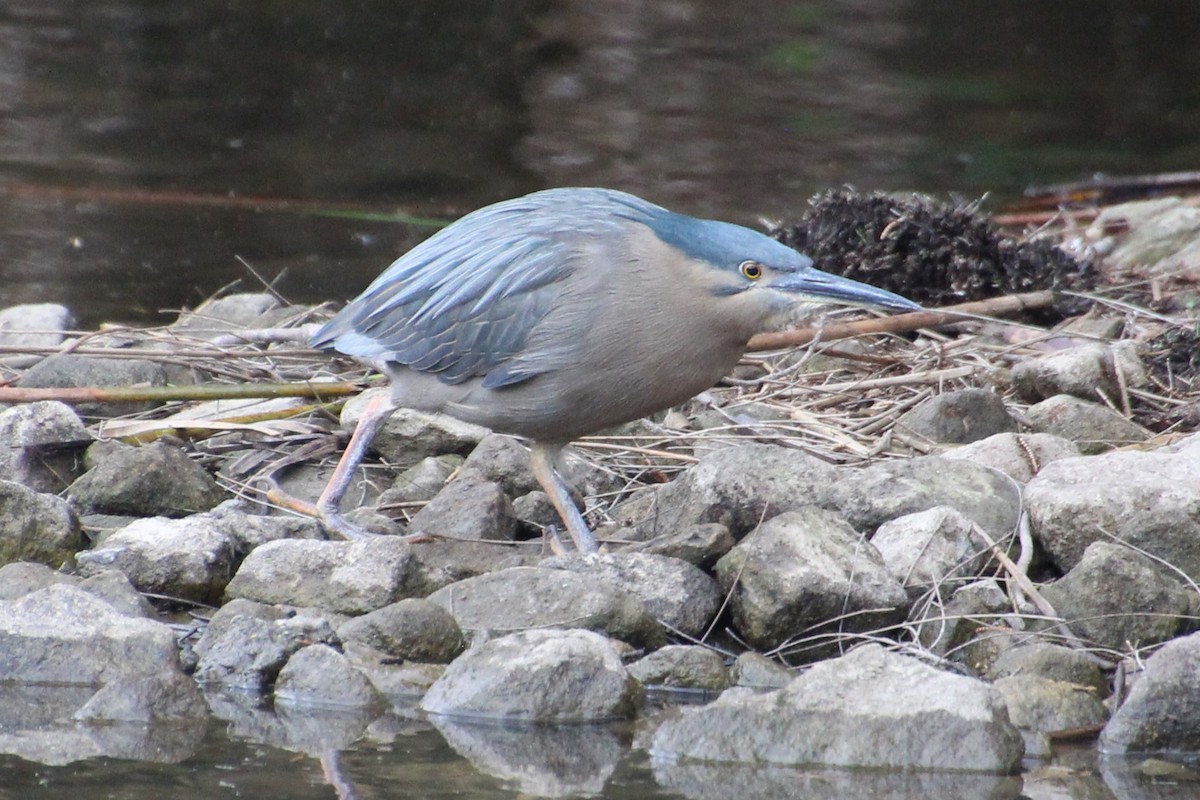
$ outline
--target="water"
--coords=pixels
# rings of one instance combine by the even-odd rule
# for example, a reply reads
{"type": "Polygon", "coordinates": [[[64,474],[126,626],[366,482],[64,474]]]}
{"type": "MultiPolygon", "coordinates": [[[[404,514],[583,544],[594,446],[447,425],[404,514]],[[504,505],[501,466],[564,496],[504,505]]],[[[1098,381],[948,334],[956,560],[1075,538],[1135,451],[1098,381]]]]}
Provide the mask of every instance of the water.
{"type": "Polygon", "coordinates": [[[626,189],[680,210],[748,223],[796,217],[814,191],[840,186],[1014,197],[1026,186],[1092,175],[1193,169],[1200,161],[1199,5],[1187,2],[1010,4],[916,0],[904,3],[680,0],[386,2],[93,0],[9,0],[0,13],[0,304],[51,300],[67,303],[86,326],[105,320],[155,322],[170,318],[159,311],[194,305],[233,281],[253,290],[261,285],[239,258],[296,302],[348,298],[430,229],[368,219],[361,212],[400,212],[450,219],[487,202],[554,185],[601,185],[626,189]]]}
{"type": "MultiPolygon", "coordinates": [[[[721,0],[469,0],[416,3],[289,0],[10,0],[0,7],[0,303],[63,301],[86,327],[107,320],[156,323],[228,286],[258,289],[258,274],[297,303],[349,297],[432,228],[375,219],[375,212],[450,219],[485,203],[552,185],[601,185],[629,190],[679,210],[748,223],[797,216],[812,193],[836,186],[1016,198],[1026,186],[1091,176],[1196,169],[1200,161],[1200,4],[1190,2],[987,3],[970,0],[855,1],[721,0]]],[[[31,731],[0,731],[0,798],[332,797],[320,765],[336,751],[347,783],[366,797],[528,796],[683,797],[778,796],[1017,797],[1020,781],[985,779],[966,791],[962,777],[865,776],[786,769],[654,764],[628,745],[634,732],[624,728],[523,732],[456,730],[403,714],[338,727],[323,717],[290,721],[341,733],[338,742],[308,741],[271,714],[220,707],[208,726],[176,733],[55,727],[47,749],[30,746],[31,731]]],[[[1087,759],[1077,775],[1027,773],[1024,785],[1099,796],[1163,796],[1121,772],[1099,773],[1087,759]]]]}

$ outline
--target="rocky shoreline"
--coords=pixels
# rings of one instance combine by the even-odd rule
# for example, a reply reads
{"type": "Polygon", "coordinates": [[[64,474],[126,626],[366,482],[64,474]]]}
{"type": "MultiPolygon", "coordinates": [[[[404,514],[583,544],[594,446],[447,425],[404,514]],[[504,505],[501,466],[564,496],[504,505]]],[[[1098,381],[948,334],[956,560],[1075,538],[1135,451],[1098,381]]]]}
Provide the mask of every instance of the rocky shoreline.
{"type": "MultiPolygon", "coordinates": [[[[311,500],[327,472],[331,423],[317,411],[292,420],[279,411],[308,401],[185,404],[44,401],[11,405],[0,414],[0,686],[8,694],[0,748],[38,761],[65,757],[64,731],[90,743],[89,726],[115,723],[171,727],[221,714],[231,691],[272,698],[277,709],[319,707],[371,721],[398,702],[460,738],[473,735],[465,720],[568,724],[637,718],[635,745],[663,764],[809,765],[1012,774],[1063,739],[1094,736],[1102,753],[1200,752],[1200,434],[1163,436],[1132,419],[1129,397],[1153,389],[1146,349],[1113,314],[1092,313],[1054,332],[1055,347],[976,351],[998,354],[985,378],[897,400],[861,424],[887,449],[840,464],[779,433],[779,407],[760,402],[700,407],[682,439],[656,423],[637,424],[610,441],[626,461],[607,460],[589,449],[571,462],[571,480],[607,548],[600,555],[552,555],[538,531],[555,519],[519,441],[441,418],[401,410],[375,442],[381,463],[363,471],[355,520],[382,533],[422,532],[427,540],[328,541],[317,522],[269,508],[255,479],[268,464],[286,492],[311,500]],[[645,700],[659,686],[704,693],[710,704],[663,709],[645,700]],[[134,445],[110,438],[140,411],[154,440],[134,445]],[[50,703],[54,714],[27,711],[30,703],[50,703]],[[307,446],[313,456],[278,466],[307,446]]],[[[315,310],[282,305],[269,295],[236,295],[211,302],[150,337],[131,331],[91,334],[86,350],[2,362],[19,387],[182,385],[222,378],[220,351],[200,365],[179,355],[237,331],[306,322],[315,310]]],[[[1,310],[3,343],[61,349],[68,310],[42,305],[1,310]]],[[[249,374],[311,375],[321,357],[250,346],[234,355],[249,374]]],[[[351,429],[362,395],[343,407],[339,430],[351,429]]],[[[859,354],[878,360],[890,346],[921,347],[920,342],[886,343],[859,354]]],[[[127,757],[154,757],[128,741],[127,757]]]]}

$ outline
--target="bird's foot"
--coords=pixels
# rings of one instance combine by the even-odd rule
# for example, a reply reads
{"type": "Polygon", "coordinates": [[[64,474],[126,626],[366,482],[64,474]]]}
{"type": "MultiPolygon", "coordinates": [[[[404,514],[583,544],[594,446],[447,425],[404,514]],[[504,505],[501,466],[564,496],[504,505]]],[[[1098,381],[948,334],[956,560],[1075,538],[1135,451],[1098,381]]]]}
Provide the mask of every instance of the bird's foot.
{"type": "MultiPolygon", "coordinates": [[[[282,489],[272,480],[265,494],[266,500],[271,504],[315,519],[320,522],[326,532],[334,537],[354,541],[361,541],[394,534],[381,533],[369,530],[347,519],[340,510],[322,503],[315,504],[295,497],[282,489]]],[[[402,537],[413,541],[429,539],[425,534],[413,534],[402,537]]]]}

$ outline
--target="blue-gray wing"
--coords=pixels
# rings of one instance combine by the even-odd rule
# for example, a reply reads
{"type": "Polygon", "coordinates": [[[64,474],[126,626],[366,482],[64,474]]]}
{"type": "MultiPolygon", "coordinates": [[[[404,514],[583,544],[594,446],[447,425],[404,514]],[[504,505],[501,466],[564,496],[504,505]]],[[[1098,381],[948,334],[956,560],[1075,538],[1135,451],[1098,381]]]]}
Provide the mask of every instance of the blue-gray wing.
{"type": "Polygon", "coordinates": [[[642,221],[665,211],[630,195],[603,189],[556,189],[496,204],[471,213],[406,253],[312,337],[311,345],[368,359],[398,363],[423,372],[436,373],[442,381],[453,385],[480,376],[488,388],[519,383],[539,374],[537,354],[523,352],[532,329],[550,312],[563,287],[577,270],[603,268],[607,265],[587,264],[581,256],[589,239],[621,234],[632,221],[642,221]]]}

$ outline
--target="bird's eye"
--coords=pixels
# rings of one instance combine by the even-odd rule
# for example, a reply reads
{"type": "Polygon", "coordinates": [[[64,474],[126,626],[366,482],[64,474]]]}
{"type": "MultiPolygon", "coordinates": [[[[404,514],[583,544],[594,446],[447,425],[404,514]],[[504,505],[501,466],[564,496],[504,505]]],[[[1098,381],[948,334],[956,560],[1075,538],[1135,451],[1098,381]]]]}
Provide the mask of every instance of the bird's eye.
{"type": "Polygon", "coordinates": [[[748,260],[741,263],[739,267],[740,273],[747,279],[751,281],[756,281],[762,277],[763,273],[763,268],[761,264],[752,260],[748,260]]]}

